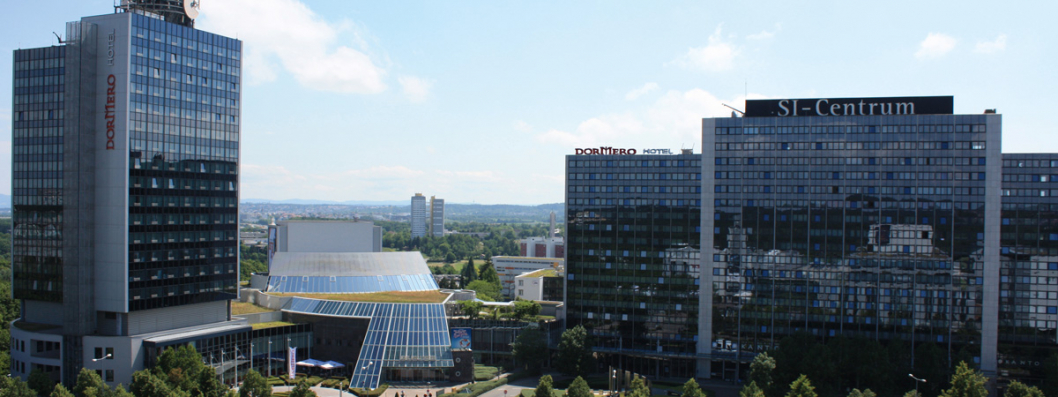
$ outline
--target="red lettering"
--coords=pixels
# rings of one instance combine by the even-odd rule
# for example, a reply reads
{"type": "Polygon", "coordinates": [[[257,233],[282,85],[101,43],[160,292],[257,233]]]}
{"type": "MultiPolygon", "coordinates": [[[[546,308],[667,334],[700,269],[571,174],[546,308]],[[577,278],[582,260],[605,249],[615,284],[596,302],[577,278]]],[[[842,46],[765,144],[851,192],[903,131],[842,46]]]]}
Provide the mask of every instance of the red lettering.
{"type": "Polygon", "coordinates": [[[634,149],[629,149],[628,152],[629,155],[634,155],[638,152],[634,149]]]}
{"type": "Polygon", "coordinates": [[[115,143],[114,139],[116,135],[115,126],[115,113],[116,103],[115,97],[116,79],[115,75],[111,74],[107,77],[106,81],[108,85],[106,101],[104,108],[105,109],[104,118],[106,121],[106,142],[105,146],[106,150],[115,150],[115,143]]]}
{"type": "Polygon", "coordinates": [[[575,154],[578,155],[583,155],[584,153],[584,149],[578,148],[576,149],[575,150],[575,154]]]}

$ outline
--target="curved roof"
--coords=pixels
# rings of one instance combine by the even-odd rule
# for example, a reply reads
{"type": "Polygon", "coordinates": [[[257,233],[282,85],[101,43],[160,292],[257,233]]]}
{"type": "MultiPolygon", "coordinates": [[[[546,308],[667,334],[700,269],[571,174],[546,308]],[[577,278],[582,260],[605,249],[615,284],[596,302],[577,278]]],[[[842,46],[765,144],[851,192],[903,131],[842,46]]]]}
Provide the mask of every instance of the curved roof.
{"type": "Polygon", "coordinates": [[[275,252],[269,272],[269,276],[326,276],[363,276],[431,274],[429,267],[419,252],[385,252],[351,253],[281,252],[275,252]]]}

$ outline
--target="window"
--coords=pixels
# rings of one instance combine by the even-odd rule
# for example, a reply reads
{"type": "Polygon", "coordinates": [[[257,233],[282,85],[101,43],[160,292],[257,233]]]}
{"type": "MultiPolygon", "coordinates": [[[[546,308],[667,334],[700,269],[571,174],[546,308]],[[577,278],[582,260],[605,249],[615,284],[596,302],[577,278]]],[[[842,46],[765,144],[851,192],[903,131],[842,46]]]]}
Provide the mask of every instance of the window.
{"type": "Polygon", "coordinates": [[[106,376],[105,377],[105,381],[108,382],[114,382],[114,370],[109,369],[105,371],[106,376]]]}

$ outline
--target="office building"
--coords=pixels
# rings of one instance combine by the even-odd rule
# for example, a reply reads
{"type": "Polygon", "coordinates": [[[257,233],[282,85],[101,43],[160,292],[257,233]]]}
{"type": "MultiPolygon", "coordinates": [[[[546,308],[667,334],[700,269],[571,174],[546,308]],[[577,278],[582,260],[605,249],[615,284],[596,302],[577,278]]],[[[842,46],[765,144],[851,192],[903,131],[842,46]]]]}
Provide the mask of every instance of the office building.
{"type": "Polygon", "coordinates": [[[529,257],[552,258],[563,258],[565,253],[564,239],[561,237],[555,237],[530,237],[519,241],[521,256],[529,257]]]}
{"type": "MultiPolygon", "coordinates": [[[[238,240],[239,156],[242,42],[192,28],[198,10],[173,1],[126,1],[112,14],[88,17],[67,24],[66,35],[59,46],[14,50],[12,141],[13,206],[12,273],[13,296],[22,301],[22,317],[12,325],[12,374],[24,378],[35,368],[70,386],[81,367],[98,371],[109,384],[128,383],[132,372],[145,366],[145,341],[174,331],[205,339],[234,329],[250,328],[229,317],[229,300],[236,297],[239,277],[238,240]]],[[[217,344],[231,355],[233,344],[217,344]]]]}
{"type": "Polygon", "coordinates": [[[839,336],[919,345],[932,342],[949,357],[968,358],[989,377],[1031,380],[1043,377],[1037,364],[1056,352],[1053,336],[1058,322],[1058,255],[1058,232],[1050,221],[1058,207],[1057,190],[1049,189],[1058,154],[1001,154],[1001,116],[992,111],[974,115],[954,115],[952,97],[748,100],[744,117],[704,118],[701,157],[634,155],[631,149],[577,149],[581,155],[567,156],[567,325],[585,324],[598,339],[604,360],[625,369],[660,377],[744,378],[749,360],[795,332],[807,332],[823,341],[839,336]],[[682,211],[692,198],[679,194],[687,189],[699,191],[690,210],[682,211]],[[701,181],[677,179],[686,174],[701,174],[701,181]],[[679,169],[680,160],[696,163],[691,169],[679,169]],[[701,220],[684,225],[684,216],[701,220]]]}
{"type": "Polygon", "coordinates": [[[501,284],[501,293],[509,298],[514,299],[516,296],[516,290],[514,286],[515,277],[525,273],[531,272],[542,269],[562,269],[565,260],[558,258],[518,257],[510,256],[494,256],[491,259],[499,277],[501,284]]]}
{"type": "Polygon", "coordinates": [[[429,235],[436,237],[443,237],[445,232],[444,226],[445,216],[444,199],[439,199],[431,195],[430,202],[430,208],[429,212],[430,216],[429,227],[429,235]]]}
{"type": "Polygon", "coordinates": [[[543,301],[562,302],[564,297],[564,272],[560,269],[541,269],[516,276],[514,288],[516,292],[514,296],[518,299],[537,301],[543,301]]]}
{"type": "Polygon", "coordinates": [[[428,227],[427,224],[427,217],[426,198],[420,193],[416,193],[411,199],[411,238],[422,237],[426,235],[428,227]]]}

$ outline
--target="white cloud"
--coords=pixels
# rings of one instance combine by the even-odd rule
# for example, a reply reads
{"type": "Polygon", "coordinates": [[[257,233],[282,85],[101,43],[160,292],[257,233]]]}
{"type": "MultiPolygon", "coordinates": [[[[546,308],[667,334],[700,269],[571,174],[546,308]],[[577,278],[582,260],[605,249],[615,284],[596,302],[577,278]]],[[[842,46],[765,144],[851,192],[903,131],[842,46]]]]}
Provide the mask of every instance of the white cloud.
{"type": "Polygon", "coordinates": [[[978,53],[982,53],[987,54],[998,52],[1004,50],[1006,46],[1006,42],[1007,36],[1004,34],[1000,34],[995,40],[991,41],[980,41],[977,43],[974,51],[978,53]]]}
{"type": "Polygon", "coordinates": [[[709,44],[703,47],[691,47],[688,51],[671,62],[676,65],[687,69],[711,72],[719,72],[732,69],[734,64],[734,59],[738,54],[738,50],[733,44],[723,41],[721,34],[721,26],[718,26],[713,35],[709,36],[708,40],[709,44]]]}
{"type": "Polygon", "coordinates": [[[929,33],[925,39],[920,44],[919,49],[914,56],[921,59],[934,58],[941,57],[949,52],[955,47],[957,40],[949,35],[938,33],[929,33]]]}
{"type": "Polygon", "coordinates": [[[518,120],[513,123],[513,128],[518,131],[522,132],[529,133],[533,132],[533,127],[526,122],[522,120],[518,120]]]}
{"type": "Polygon", "coordinates": [[[765,40],[773,38],[776,33],[781,30],[781,24],[776,23],[775,28],[773,31],[762,30],[760,33],[753,34],[746,36],[746,39],[751,40],[765,40]]]}
{"type": "Polygon", "coordinates": [[[203,29],[239,38],[244,41],[244,56],[248,83],[255,84],[276,80],[280,66],[289,73],[301,84],[310,89],[343,93],[374,94],[387,89],[384,79],[387,72],[368,55],[366,43],[354,30],[351,39],[341,37],[356,26],[346,20],[335,25],[326,21],[299,0],[226,0],[209,2],[204,5],[199,23],[203,29]]]}
{"type": "MultiPolygon", "coordinates": [[[[669,90],[647,108],[641,111],[602,115],[590,118],[580,123],[572,130],[555,128],[539,134],[535,137],[538,142],[563,146],[567,148],[606,146],[627,148],[639,146],[668,147],[676,150],[678,146],[697,147],[701,141],[701,119],[705,117],[726,117],[732,112],[722,104],[742,104],[745,98],[739,97],[723,101],[707,91],[698,88],[685,91],[669,90]]],[[[756,99],[765,97],[751,93],[750,98],[756,99]]]]}
{"type": "Polygon", "coordinates": [[[402,87],[404,94],[408,97],[411,102],[423,102],[427,97],[434,82],[428,80],[412,76],[402,76],[398,78],[398,82],[402,87]]]}
{"type": "Polygon", "coordinates": [[[629,92],[625,95],[625,100],[634,100],[643,95],[655,90],[659,88],[658,83],[650,82],[645,84],[641,87],[633,90],[629,92]]]}

